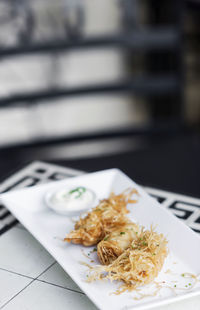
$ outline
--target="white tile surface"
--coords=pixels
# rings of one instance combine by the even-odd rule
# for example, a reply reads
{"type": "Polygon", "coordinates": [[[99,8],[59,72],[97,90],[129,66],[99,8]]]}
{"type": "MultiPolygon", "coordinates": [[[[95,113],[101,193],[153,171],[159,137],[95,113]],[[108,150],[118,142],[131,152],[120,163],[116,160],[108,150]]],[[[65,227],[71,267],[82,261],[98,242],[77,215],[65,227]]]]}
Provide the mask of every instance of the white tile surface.
{"type": "Polygon", "coordinates": [[[14,296],[23,289],[26,285],[32,281],[31,279],[16,275],[17,274],[13,274],[6,271],[0,270],[0,307],[10,300],[14,296]]]}
{"type": "Polygon", "coordinates": [[[40,309],[47,310],[71,310],[69,309],[78,310],[92,310],[96,309],[96,308],[85,295],[78,293],[72,292],[62,288],[56,287],[52,285],[38,281],[35,281],[29,286],[20,294],[3,308],[5,310],[36,310],[40,309]]]}
{"type": "Polygon", "coordinates": [[[76,284],[62,268],[57,262],[55,265],[54,265],[38,278],[40,280],[57,285],[74,290],[81,292],[81,290],[76,284]]]}
{"type": "Polygon", "coordinates": [[[1,236],[0,241],[0,268],[2,268],[35,278],[49,266],[55,261],[40,244],[34,239],[30,233],[22,229],[14,228],[1,236]]]}

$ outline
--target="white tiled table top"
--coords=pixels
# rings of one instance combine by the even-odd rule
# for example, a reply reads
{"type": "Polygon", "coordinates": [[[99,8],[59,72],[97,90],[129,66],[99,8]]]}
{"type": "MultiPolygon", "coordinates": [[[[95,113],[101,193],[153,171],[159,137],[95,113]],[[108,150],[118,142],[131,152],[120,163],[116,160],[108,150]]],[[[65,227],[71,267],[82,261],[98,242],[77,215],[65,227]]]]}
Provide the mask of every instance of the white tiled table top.
{"type": "MultiPolygon", "coordinates": [[[[94,305],[66,273],[56,262],[51,256],[32,236],[21,224],[17,224],[0,235],[0,309],[9,310],[36,310],[41,309],[56,310],[76,309],[84,310],[97,309],[94,305]]],[[[9,179],[4,183],[0,185],[0,192],[12,186],[12,184],[17,183],[14,187],[23,187],[37,178],[39,179],[38,183],[45,182],[50,179],[60,179],[64,177],[76,175],[80,172],[58,167],[40,162],[35,162],[19,173],[9,179]],[[28,175],[29,178],[24,179],[24,175],[28,175]],[[18,181],[21,177],[21,183],[18,181]],[[42,177],[38,178],[41,173],[42,177]]],[[[195,229],[200,231],[200,209],[197,207],[200,206],[200,200],[151,189],[146,189],[152,194],[159,198],[164,206],[172,209],[174,213],[180,217],[188,224],[195,229]]],[[[196,310],[200,310],[200,297],[196,297],[184,301],[158,308],[161,310],[184,310],[189,309],[196,310]]],[[[1,225],[8,222],[0,218],[1,225]]]]}

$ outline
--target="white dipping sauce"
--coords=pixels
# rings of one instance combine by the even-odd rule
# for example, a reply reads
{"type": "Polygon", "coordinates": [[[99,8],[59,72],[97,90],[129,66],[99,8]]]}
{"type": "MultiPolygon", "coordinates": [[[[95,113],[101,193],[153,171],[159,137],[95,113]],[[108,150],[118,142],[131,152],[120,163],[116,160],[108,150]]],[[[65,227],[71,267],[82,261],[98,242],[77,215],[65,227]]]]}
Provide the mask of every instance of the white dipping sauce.
{"type": "Polygon", "coordinates": [[[48,206],[55,211],[59,213],[68,215],[73,213],[74,214],[78,212],[79,211],[83,211],[91,207],[92,203],[93,203],[95,198],[95,194],[91,190],[81,186],[80,187],[76,187],[71,189],[67,188],[58,190],[50,193],[47,193],[46,199],[45,199],[48,206]]]}

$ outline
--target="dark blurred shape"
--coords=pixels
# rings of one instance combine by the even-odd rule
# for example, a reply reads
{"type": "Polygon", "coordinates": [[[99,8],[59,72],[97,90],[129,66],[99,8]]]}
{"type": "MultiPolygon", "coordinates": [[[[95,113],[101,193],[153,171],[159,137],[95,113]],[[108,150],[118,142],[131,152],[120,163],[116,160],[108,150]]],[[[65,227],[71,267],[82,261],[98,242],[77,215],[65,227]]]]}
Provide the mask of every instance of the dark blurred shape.
{"type": "Polygon", "coordinates": [[[129,66],[134,58],[136,53],[141,53],[146,64],[144,70],[144,78],[132,75],[129,80],[105,85],[99,84],[82,88],[51,89],[32,93],[25,93],[14,94],[8,97],[3,97],[0,101],[1,106],[12,105],[20,103],[32,104],[36,101],[45,99],[51,100],[57,97],[81,95],[93,93],[128,91],[140,96],[148,96],[148,99],[154,119],[153,127],[156,125],[157,118],[169,118],[171,124],[172,118],[182,126],[183,89],[183,85],[184,73],[182,60],[183,56],[183,45],[182,41],[184,2],[179,0],[173,1],[164,1],[151,0],[144,4],[143,2],[134,0],[125,0],[120,2],[123,15],[122,19],[123,23],[123,31],[119,34],[115,34],[111,36],[106,35],[99,37],[85,38],[83,35],[80,37],[84,23],[84,9],[83,4],[79,1],[66,1],[66,7],[62,7],[65,14],[63,27],[66,34],[66,38],[50,40],[45,40],[41,43],[34,39],[34,35],[37,19],[34,15],[34,9],[31,10],[31,1],[18,0],[10,0],[6,2],[1,0],[7,8],[9,19],[12,21],[20,16],[24,23],[22,28],[19,27],[18,42],[15,46],[0,48],[0,58],[13,57],[33,53],[55,53],[67,50],[77,49],[102,48],[106,47],[125,48],[127,51],[129,66]],[[145,17],[145,23],[142,19],[142,13],[145,7],[146,12],[145,17]]]}
{"type": "Polygon", "coordinates": [[[38,17],[35,10],[34,1],[18,0],[0,0],[1,8],[0,24],[4,26],[8,23],[13,31],[12,42],[2,42],[0,49],[0,59],[3,60],[37,54],[51,55],[56,58],[58,53],[96,49],[108,49],[113,48],[125,51],[128,75],[126,79],[111,82],[97,83],[91,85],[69,86],[60,87],[52,82],[51,87],[28,92],[25,90],[20,92],[2,96],[0,100],[0,107],[13,107],[19,105],[33,106],[40,102],[45,103],[53,102],[57,98],[68,98],[73,96],[98,95],[112,93],[129,93],[135,96],[145,98],[146,102],[150,107],[152,122],[138,128],[134,124],[125,129],[117,129],[112,131],[104,130],[100,132],[91,132],[63,137],[43,137],[42,133],[35,139],[23,144],[16,143],[16,149],[31,146],[38,146],[91,139],[101,139],[109,137],[136,136],[143,136],[170,135],[185,131],[187,127],[184,117],[184,94],[185,72],[184,54],[185,50],[184,43],[184,34],[185,28],[184,19],[186,12],[186,2],[181,0],[150,0],[146,1],[132,0],[122,0],[118,2],[121,14],[121,31],[114,33],[86,36],[84,29],[87,16],[85,10],[83,1],[63,1],[59,10],[61,26],[58,33],[54,33],[55,16],[53,15],[54,9],[49,6],[45,16],[50,30],[48,34],[38,31],[38,17]]]}
{"type": "Polygon", "coordinates": [[[32,39],[34,28],[34,16],[29,5],[29,2],[25,0],[0,0],[0,18],[1,32],[4,27],[10,27],[11,42],[9,42],[8,36],[0,45],[10,45],[14,46],[16,44],[28,44],[32,39]]]}

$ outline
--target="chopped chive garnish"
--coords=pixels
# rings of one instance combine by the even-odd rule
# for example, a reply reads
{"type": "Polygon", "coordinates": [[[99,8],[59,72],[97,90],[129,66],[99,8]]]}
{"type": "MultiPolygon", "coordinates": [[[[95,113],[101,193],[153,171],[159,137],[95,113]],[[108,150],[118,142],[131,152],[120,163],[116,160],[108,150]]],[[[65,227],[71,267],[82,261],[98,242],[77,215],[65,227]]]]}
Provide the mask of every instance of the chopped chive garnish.
{"type": "Polygon", "coordinates": [[[80,197],[86,190],[86,188],[82,187],[78,187],[74,189],[69,192],[69,194],[77,193],[77,196],[75,197],[76,199],[80,197]]]}
{"type": "Polygon", "coordinates": [[[107,241],[109,237],[108,236],[104,238],[104,241],[107,241]]]}
{"type": "Polygon", "coordinates": [[[183,277],[186,275],[184,273],[180,275],[183,277]]]}
{"type": "Polygon", "coordinates": [[[146,246],[149,245],[145,242],[141,243],[144,245],[142,246],[146,246]]]}
{"type": "Polygon", "coordinates": [[[95,247],[93,250],[94,252],[98,250],[96,249],[95,247]]]}
{"type": "Polygon", "coordinates": [[[152,255],[156,255],[156,253],[152,253],[152,255]]]}
{"type": "Polygon", "coordinates": [[[121,235],[125,234],[125,232],[120,232],[120,236],[121,235]]]}
{"type": "Polygon", "coordinates": [[[185,285],[185,287],[188,287],[188,285],[185,285]]]}
{"type": "Polygon", "coordinates": [[[176,287],[176,285],[173,286],[176,287]]]}
{"type": "Polygon", "coordinates": [[[135,233],[138,234],[138,232],[135,233]]]}
{"type": "Polygon", "coordinates": [[[187,284],[190,286],[191,286],[191,283],[187,284]]]}

